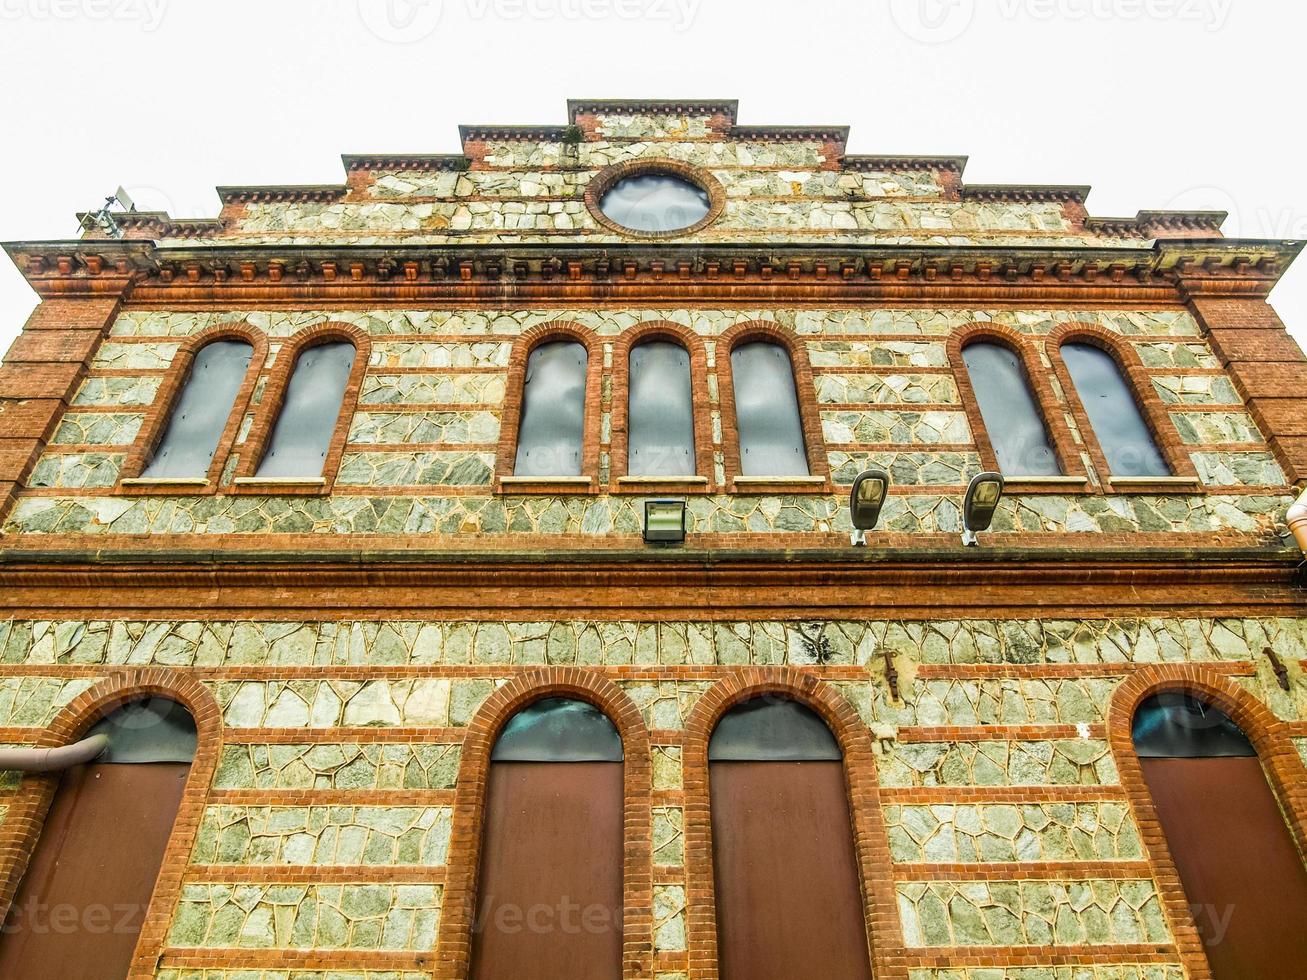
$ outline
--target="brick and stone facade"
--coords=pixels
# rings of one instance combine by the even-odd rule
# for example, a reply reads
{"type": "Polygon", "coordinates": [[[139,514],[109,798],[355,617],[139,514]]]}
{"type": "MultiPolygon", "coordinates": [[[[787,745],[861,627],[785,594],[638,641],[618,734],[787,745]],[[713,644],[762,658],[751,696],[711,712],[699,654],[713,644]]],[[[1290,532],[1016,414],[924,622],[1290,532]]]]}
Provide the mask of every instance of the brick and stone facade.
{"type": "MultiPolygon", "coordinates": [[[[124,237],[8,244],[7,251],[43,299],[0,367],[0,743],[63,745],[132,691],[165,691],[195,713],[201,742],[132,973],[176,980],[409,980],[465,976],[488,748],[513,708],[550,691],[591,699],[611,716],[626,746],[625,976],[663,980],[716,978],[713,880],[707,865],[706,739],[723,711],[749,691],[791,692],[825,717],[844,750],[874,969],[879,980],[1194,980],[1211,976],[1128,737],[1133,708],[1153,690],[1196,689],[1221,704],[1252,738],[1300,845],[1307,841],[1307,617],[1285,511],[1307,479],[1307,361],[1266,300],[1299,245],[1222,239],[1219,214],[1144,212],[1131,219],[1090,217],[1083,188],[966,185],[963,159],[846,155],[841,127],[739,127],[733,103],[572,103],[568,126],[464,127],[460,156],[349,156],[340,186],[223,188],[218,219],[120,214],[124,237]],[[983,548],[962,549],[960,503],[969,477],[996,463],[960,353],[971,335],[995,336],[1020,353],[1067,476],[1011,483],[983,548]],[[677,337],[690,351],[700,483],[626,477],[626,353],[642,333],[677,337]],[[511,480],[526,356],[537,340],[576,338],[590,351],[583,478],[567,483],[511,480]],[[218,336],[248,338],[256,361],[206,481],[172,485],[138,479],[196,350],[218,336]],[[811,478],[764,482],[742,478],[728,355],[733,342],[762,335],[785,344],[795,369],[811,478]],[[278,486],[255,477],[297,351],[326,337],[348,338],[359,351],[321,483],[278,486]],[[1174,476],[1114,483],[1057,347],[1071,337],[1105,348],[1119,365],[1174,476]],[[597,211],[598,188],[653,161],[710,190],[710,217],[682,235],[628,235],[597,211]],[[849,548],[848,487],[870,463],[892,473],[893,491],[867,549],[849,548]],[[641,541],[641,506],[648,496],[685,497],[690,521],[684,546],[654,549],[641,541]]],[[[12,896],[54,788],[49,778],[8,776],[0,790],[0,895],[12,896]]]]}

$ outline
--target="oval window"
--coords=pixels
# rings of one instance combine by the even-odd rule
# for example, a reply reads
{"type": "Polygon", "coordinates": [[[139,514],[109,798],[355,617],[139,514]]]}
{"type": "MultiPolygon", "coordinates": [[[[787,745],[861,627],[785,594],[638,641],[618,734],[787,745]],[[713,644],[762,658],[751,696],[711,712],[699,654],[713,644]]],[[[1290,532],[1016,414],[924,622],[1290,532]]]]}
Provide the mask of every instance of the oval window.
{"type": "Polygon", "coordinates": [[[620,179],[605,192],[600,201],[600,209],[606,217],[625,228],[640,232],[655,233],[675,231],[691,227],[704,220],[710,212],[711,204],[707,191],[683,178],[665,173],[646,173],[620,179]]]}

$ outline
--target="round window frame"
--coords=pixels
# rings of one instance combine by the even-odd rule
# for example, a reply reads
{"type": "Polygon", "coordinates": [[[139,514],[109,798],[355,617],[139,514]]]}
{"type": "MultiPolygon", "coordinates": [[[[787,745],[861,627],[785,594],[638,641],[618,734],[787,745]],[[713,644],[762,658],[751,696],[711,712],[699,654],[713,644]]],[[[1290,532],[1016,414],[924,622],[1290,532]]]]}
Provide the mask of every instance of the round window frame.
{"type": "Polygon", "coordinates": [[[694,234],[714,223],[724,211],[726,202],[725,189],[715,177],[706,171],[678,161],[663,159],[643,159],[610,166],[596,174],[587,187],[584,201],[595,221],[608,230],[626,237],[649,240],[669,239],[694,234]],[[683,228],[664,231],[646,231],[630,228],[612,219],[602,210],[601,203],[606,193],[622,180],[647,175],[662,175],[674,177],[692,184],[708,195],[709,205],[707,214],[696,222],[683,228]]]}

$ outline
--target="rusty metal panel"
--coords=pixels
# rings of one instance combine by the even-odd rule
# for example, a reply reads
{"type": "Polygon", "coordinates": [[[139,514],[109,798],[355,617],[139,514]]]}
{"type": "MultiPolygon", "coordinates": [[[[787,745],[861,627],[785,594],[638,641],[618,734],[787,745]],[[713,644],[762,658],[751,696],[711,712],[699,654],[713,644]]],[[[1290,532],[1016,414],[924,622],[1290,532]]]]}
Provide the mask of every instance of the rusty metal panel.
{"type": "Polygon", "coordinates": [[[1113,358],[1095,345],[1081,343],[1066,343],[1061,346],[1060,351],[1113,476],[1126,477],[1169,476],[1172,472],[1157,447],[1132,393],[1113,358]]]}
{"type": "Polygon", "coordinates": [[[98,763],[74,768],[64,773],[33,855],[0,937],[0,976],[10,980],[112,980],[126,976],[191,766],[179,762],[132,765],[98,763]]]}
{"type": "Polygon", "coordinates": [[[317,477],[322,475],[324,464],[339,418],[346,388],[357,352],[352,343],[340,341],[318,345],[303,351],[298,357],[288,383],[282,407],[269,441],[267,450],[257,470],[257,476],[276,478],[317,477]]]}
{"type": "Polygon", "coordinates": [[[521,417],[514,473],[519,476],[575,476],[581,474],[588,353],[583,345],[574,341],[554,341],[537,346],[528,357],[523,389],[521,417]]]}
{"type": "Polygon", "coordinates": [[[786,350],[778,344],[758,340],[740,345],[730,352],[739,442],[741,473],[746,476],[808,476],[809,472],[792,363],[786,350]]]}
{"type": "Polygon", "coordinates": [[[622,975],[623,765],[611,762],[494,762],[490,768],[477,911],[473,929],[471,980],[618,980],[622,975]]]}
{"type": "Polygon", "coordinates": [[[963,358],[990,441],[998,460],[1000,470],[1006,476],[1059,476],[1062,471],[1051,445],[1044,419],[1031,393],[1023,364],[1017,355],[1000,344],[979,342],[970,344],[963,350],[963,358]]]}
{"type": "Polygon", "coordinates": [[[634,347],[629,354],[629,405],[628,474],[634,476],[683,476],[696,474],[693,407],[689,352],[679,344],[663,341],[649,341],[634,347]]]}
{"type": "Polygon", "coordinates": [[[206,475],[248,369],[254,349],[247,341],[219,340],[206,345],[195,355],[189,375],[173,408],[164,434],[142,476],[152,478],[200,478],[206,475]]]}
{"type": "Polygon", "coordinates": [[[712,762],[710,779],[721,980],[790,980],[810,977],[825,980],[871,980],[869,950],[842,762],[831,761],[804,762],[712,762]]]}
{"type": "Polygon", "coordinates": [[[1299,977],[1307,973],[1307,872],[1258,760],[1254,756],[1195,759],[1141,758],[1142,768],[1216,980],[1299,977]]]}

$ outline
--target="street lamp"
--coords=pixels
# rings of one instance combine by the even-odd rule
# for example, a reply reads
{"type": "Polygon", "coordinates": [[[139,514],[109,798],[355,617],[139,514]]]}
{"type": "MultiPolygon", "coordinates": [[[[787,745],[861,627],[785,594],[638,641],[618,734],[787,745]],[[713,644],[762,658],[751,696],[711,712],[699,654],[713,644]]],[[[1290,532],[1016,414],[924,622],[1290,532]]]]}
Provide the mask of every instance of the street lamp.
{"type": "Polygon", "coordinates": [[[992,472],[982,472],[971,480],[964,498],[963,509],[963,519],[964,529],[962,540],[964,546],[973,547],[979,544],[977,532],[989,530],[1004,489],[1004,480],[1000,473],[992,472]]]}
{"type": "Polygon", "coordinates": [[[861,473],[854,481],[850,496],[850,515],[854,530],[851,536],[851,543],[855,546],[866,546],[866,532],[876,527],[890,484],[890,475],[882,469],[872,468],[861,473]]]}

